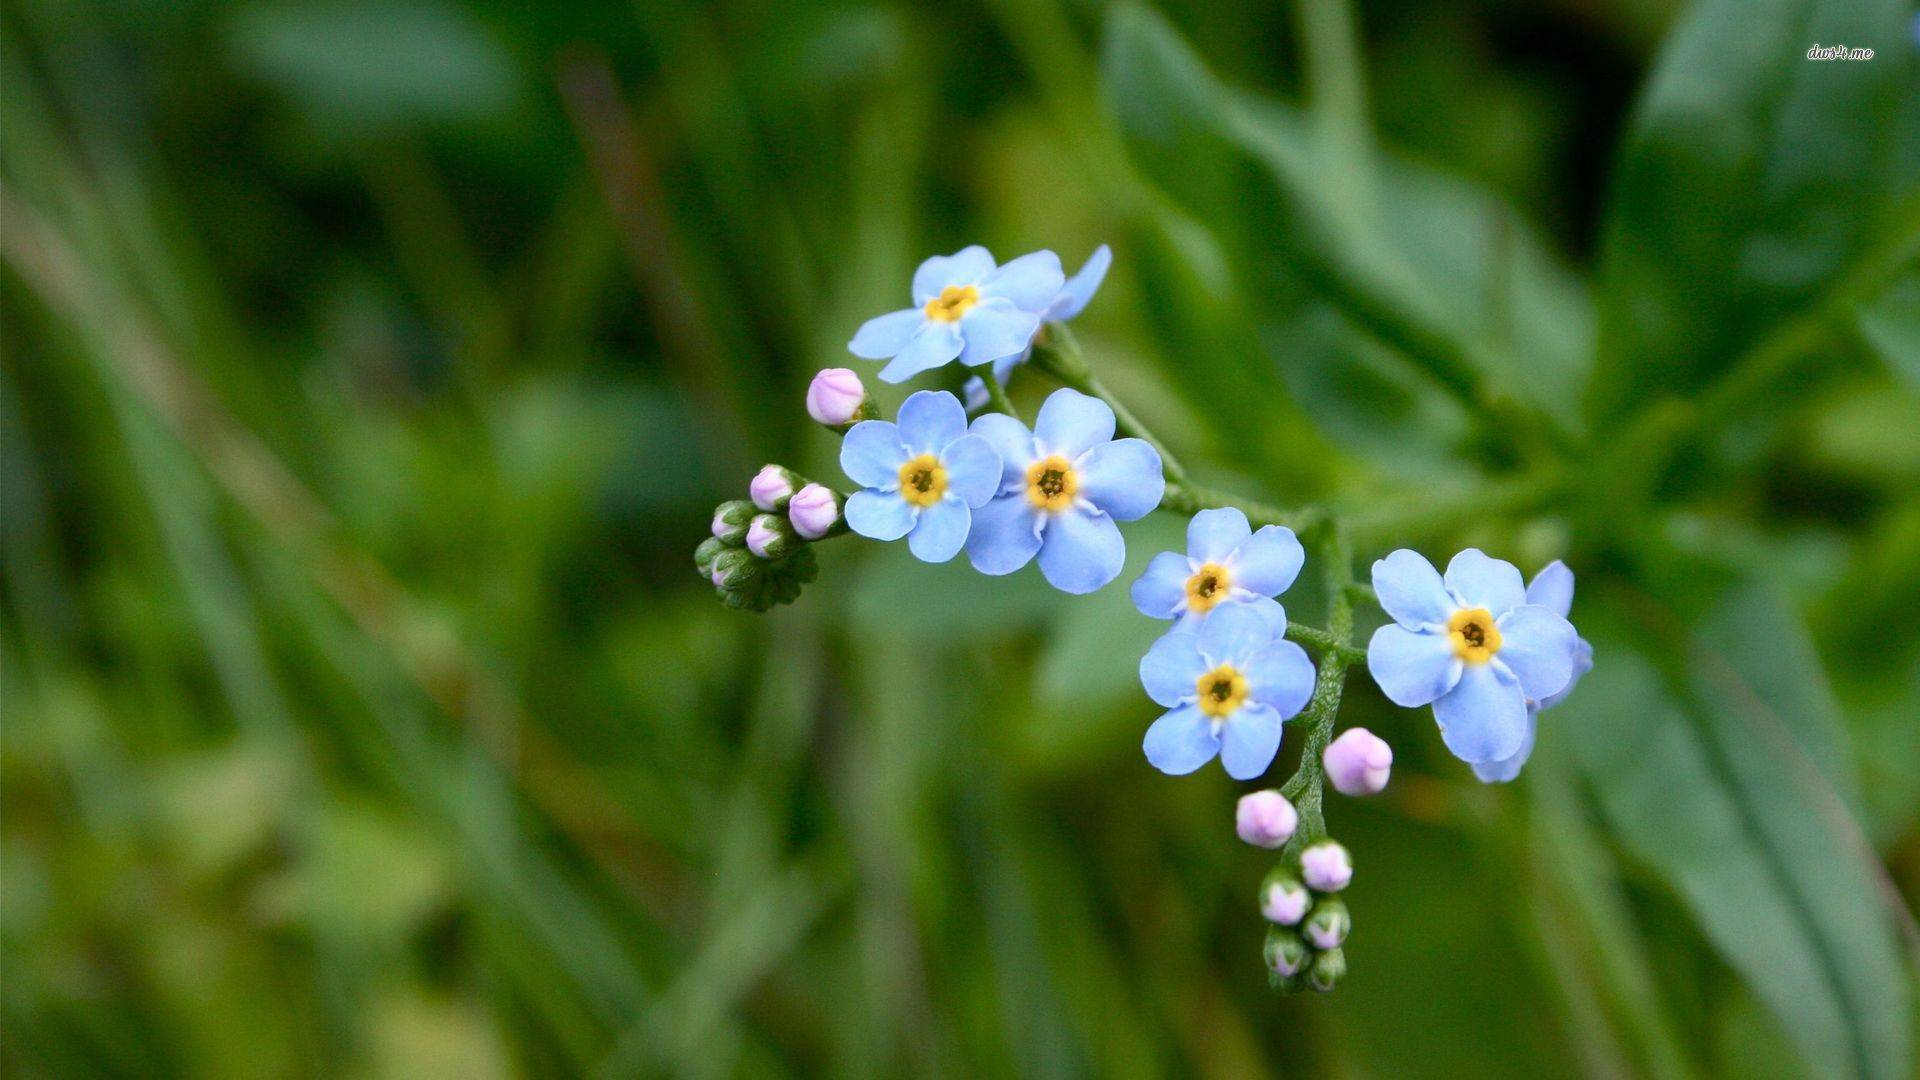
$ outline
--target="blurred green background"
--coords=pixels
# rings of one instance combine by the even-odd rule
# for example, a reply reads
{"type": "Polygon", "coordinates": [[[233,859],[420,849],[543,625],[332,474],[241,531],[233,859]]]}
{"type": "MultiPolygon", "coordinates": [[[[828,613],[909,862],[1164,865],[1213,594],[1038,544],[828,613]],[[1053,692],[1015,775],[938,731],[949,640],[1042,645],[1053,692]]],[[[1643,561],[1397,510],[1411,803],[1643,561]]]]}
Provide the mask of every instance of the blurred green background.
{"type": "MultiPolygon", "coordinates": [[[[768,4],[2,0],[0,703],[0,1068],[14,1076],[977,1075],[1911,1075],[1920,803],[1920,87],[1911,6],[1874,0],[1245,3],[768,4]],[[1348,980],[1331,996],[1274,997],[1264,983],[1254,891],[1269,858],[1232,838],[1233,785],[1217,769],[1169,780],[1145,765],[1136,659],[1161,627],[1132,613],[1123,583],[1182,529],[1164,515],[1130,528],[1128,578],[1088,599],[912,560],[902,546],[835,541],[801,602],[762,618],[725,611],[690,565],[710,512],[770,459],[838,483],[834,439],[806,422],[800,395],[865,317],[901,306],[918,259],[981,241],[1002,258],[1048,246],[1072,268],[1104,240],[1116,270],[1076,329],[1100,373],[1209,482],[1349,515],[1360,565],[1404,545],[1438,560],[1472,542],[1534,569],[1564,556],[1582,580],[1573,615],[1600,655],[1517,785],[1484,788],[1443,751],[1428,713],[1393,709],[1355,672],[1342,718],[1387,736],[1398,756],[1387,795],[1329,801],[1329,828],[1356,854],[1348,980]],[[1808,62],[1812,43],[1875,48],[1871,62],[1808,62]]],[[[1287,607],[1318,623],[1321,602],[1304,580],[1287,607]]]]}

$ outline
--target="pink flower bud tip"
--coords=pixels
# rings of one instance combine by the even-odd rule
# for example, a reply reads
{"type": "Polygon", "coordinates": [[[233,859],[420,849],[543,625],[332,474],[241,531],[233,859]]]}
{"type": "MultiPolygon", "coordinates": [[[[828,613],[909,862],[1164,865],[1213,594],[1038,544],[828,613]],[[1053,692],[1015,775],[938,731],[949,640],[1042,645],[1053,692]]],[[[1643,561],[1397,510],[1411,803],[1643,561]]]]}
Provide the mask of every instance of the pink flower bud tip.
{"type": "Polygon", "coordinates": [[[1391,748],[1387,743],[1364,728],[1350,728],[1337,737],[1326,749],[1323,756],[1326,773],[1336,790],[1345,795],[1356,796],[1375,794],[1383,790],[1388,781],[1393,757],[1391,748]]]}
{"type": "Polygon", "coordinates": [[[1264,917],[1274,923],[1291,926],[1299,924],[1309,908],[1310,894],[1299,882],[1287,880],[1269,882],[1262,898],[1261,910],[1264,917]]]}
{"type": "Polygon", "coordinates": [[[1292,803],[1277,791],[1268,789],[1251,793],[1240,798],[1236,810],[1236,830],[1241,840],[1256,846],[1269,849],[1282,847],[1294,832],[1299,818],[1292,803]]]}
{"type": "Polygon", "coordinates": [[[832,491],[818,483],[809,483],[793,496],[788,505],[789,521],[800,536],[814,541],[824,536],[839,519],[838,503],[832,491]]]}
{"type": "Polygon", "coordinates": [[[1334,841],[1328,840],[1313,844],[1300,854],[1302,876],[1309,888],[1322,893],[1339,892],[1350,883],[1353,871],[1349,854],[1343,846],[1334,841]]]}
{"type": "Polygon", "coordinates": [[[781,501],[793,493],[785,471],[776,465],[767,465],[755,475],[749,486],[749,495],[755,506],[762,510],[771,511],[779,509],[781,501]]]}
{"type": "Polygon", "coordinates": [[[710,579],[716,588],[725,588],[726,574],[717,568],[711,572],[710,579]]]}
{"type": "Polygon", "coordinates": [[[763,515],[754,517],[747,532],[746,545],[749,551],[762,558],[768,558],[768,546],[778,538],[779,533],[772,525],[772,519],[763,515]]]}
{"type": "Polygon", "coordinates": [[[711,524],[711,531],[714,537],[724,537],[732,530],[732,526],[727,523],[721,515],[716,513],[711,524]]]}
{"type": "Polygon", "coordinates": [[[857,414],[866,396],[864,386],[856,373],[847,368],[828,368],[817,373],[809,387],[806,398],[806,405],[809,415],[818,422],[830,426],[838,426],[851,422],[857,414]]]}

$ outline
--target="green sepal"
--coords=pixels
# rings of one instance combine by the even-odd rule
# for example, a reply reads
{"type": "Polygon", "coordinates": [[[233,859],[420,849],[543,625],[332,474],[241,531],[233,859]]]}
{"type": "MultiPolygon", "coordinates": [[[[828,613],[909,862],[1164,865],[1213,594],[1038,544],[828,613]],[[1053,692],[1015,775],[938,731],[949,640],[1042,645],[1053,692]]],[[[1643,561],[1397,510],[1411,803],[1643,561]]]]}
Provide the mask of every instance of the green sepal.
{"type": "Polygon", "coordinates": [[[1346,966],[1343,950],[1338,947],[1318,953],[1307,973],[1307,984],[1317,992],[1326,992],[1332,990],[1346,975],[1346,966]]]}
{"type": "Polygon", "coordinates": [[[715,536],[728,546],[737,547],[744,543],[748,526],[752,518],[761,511],[749,500],[731,500],[720,504],[715,511],[714,520],[715,536]]]}

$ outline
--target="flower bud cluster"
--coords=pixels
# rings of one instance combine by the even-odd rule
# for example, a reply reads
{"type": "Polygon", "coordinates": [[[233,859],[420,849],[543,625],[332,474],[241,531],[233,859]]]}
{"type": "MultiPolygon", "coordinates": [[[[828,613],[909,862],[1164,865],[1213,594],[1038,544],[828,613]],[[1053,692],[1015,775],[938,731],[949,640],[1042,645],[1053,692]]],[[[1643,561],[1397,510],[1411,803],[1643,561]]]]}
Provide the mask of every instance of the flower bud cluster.
{"type": "Polygon", "coordinates": [[[1262,883],[1259,902],[1262,914],[1270,923],[1263,950],[1272,988],[1289,993],[1308,988],[1321,992],[1330,991],[1344,977],[1346,969],[1343,945],[1351,928],[1351,914],[1337,893],[1352,879],[1351,861],[1344,847],[1331,839],[1314,842],[1270,872],[1262,883]]]}
{"type": "Polygon", "coordinates": [[[779,465],[768,464],[749,483],[748,499],[725,502],[716,507],[711,525],[712,536],[700,544],[695,553],[696,566],[730,608],[761,611],[796,600],[804,586],[814,580],[819,570],[810,543],[845,531],[842,496],[779,465]]]}

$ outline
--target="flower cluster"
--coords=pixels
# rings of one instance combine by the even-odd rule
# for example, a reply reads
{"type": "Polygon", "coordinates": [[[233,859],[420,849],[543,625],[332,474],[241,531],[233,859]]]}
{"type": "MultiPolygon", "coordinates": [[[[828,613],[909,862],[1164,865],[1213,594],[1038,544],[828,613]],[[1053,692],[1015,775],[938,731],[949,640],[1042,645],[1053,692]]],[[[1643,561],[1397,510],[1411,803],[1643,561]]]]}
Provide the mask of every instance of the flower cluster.
{"type": "MultiPolygon", "coordinates": [[[[1330,839],[1320,839],[1305,846],[1273,868],[1261,883],[1258,901],[1260,912],[1269,924],[1263,949],[1272,987],[1288,991],[1310,988],[1323,992],[1331,990],[1347,973],[1343,946],[1351,929],[1351,915],[1338,894],[1352,881],[1351,859],[1345,847],[1330,839]]],[[[1236,826],[1242,838],[1262,848],[1280,847],[1292,836],[1298,817],[1291,803],[1276,790],[1251,793],[1240,800],[1236,826]]]]}
{"type": "Polygon", "coordinates": [[[710,537],[697,546],[695,564],[729,607],[758,611],[795,601],[804,587],[818,576],[818,564],[810,543],[845,532],[841,494],[771,463],[758,472],[749,484],[748,499],[721,503],[713,514],[710,537]]]}

